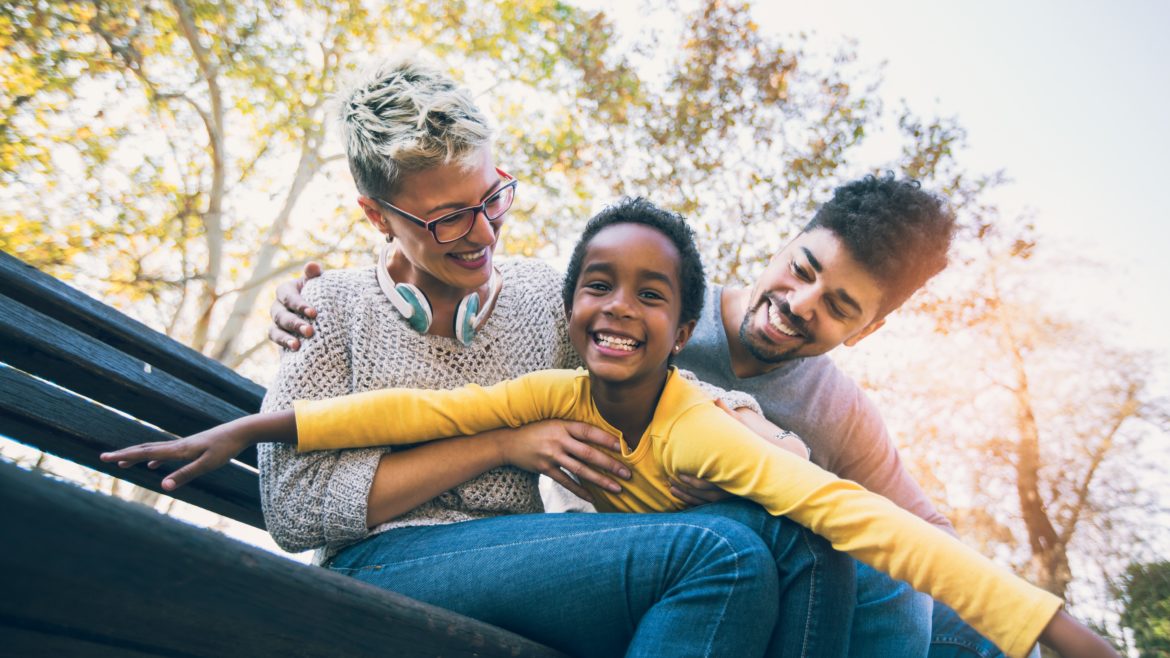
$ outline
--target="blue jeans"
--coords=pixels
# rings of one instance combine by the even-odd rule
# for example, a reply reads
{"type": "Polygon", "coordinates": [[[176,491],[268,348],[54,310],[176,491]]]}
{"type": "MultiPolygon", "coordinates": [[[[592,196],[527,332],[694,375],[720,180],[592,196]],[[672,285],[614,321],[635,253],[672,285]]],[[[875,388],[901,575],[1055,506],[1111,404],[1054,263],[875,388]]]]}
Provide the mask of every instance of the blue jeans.
{"type": "Polygon", "coordinates": [[[849,628],[855,604],[854,561],[846,555],[834,551],[826,540],[782,517],[773,516],[757,504],[738,498],[692,508],[681,515],[713,515],[734,520],[749,528],[763,540],[774,560],[780,583],[780,612],[766,655],[828,658],[847,655],[849,635],[842,630],[849,628]]]}
{"type": "MultiPolygon", "coordinates": [[[[994,644],[985,638],[963,621],[959,617],[952,609],[941,603],[933,602],[933,622],[930,658],[1004,658],[1002,651],[994,644]]],[[[1040,658],[1039,647],[1034,647],[1029,658],[1040,658]]]]}
{"type": "Polygon", "coordinates": [[[929,596],[915,591],[907,584],[862,563],[855,561],[857,572],[857,595],[850,640],[849,656],[869,658],[921,658],[927,656],[931,639],[931,619],[932,601],[929,596]]]}
{"type": "MultiPolygon", "coordinates": [[[[335,571],[500,626],[575,656],[762,656],[768,648],[781,604],[806,612],[808,601],[791,602],[805,594],[796,587],[781,591],[774,556],[757,533],[743,524],[708,512],[700,519],[697,514],[563,514],[517,515],[446,525],[403,528],[382,533],[342,550],[328,565],[335,571]]],[[[779,541],[791,549],[793,565],[805,550],[804,529],[782,518],[772,527],[779,541]]]]}

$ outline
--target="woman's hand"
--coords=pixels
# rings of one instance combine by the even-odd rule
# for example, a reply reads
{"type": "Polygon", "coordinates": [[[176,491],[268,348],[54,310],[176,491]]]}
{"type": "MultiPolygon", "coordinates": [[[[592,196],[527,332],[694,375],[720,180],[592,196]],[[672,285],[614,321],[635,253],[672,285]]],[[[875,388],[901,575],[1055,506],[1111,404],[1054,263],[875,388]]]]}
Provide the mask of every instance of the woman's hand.
{"type": "Polygon", "coordinates": [[[626,466],[599,448],[620,451],[620,444],[616,437],[588,423],[561,420],[545,420],[513,429],[497,430],[483,435],[496,443],[503,463],[547,476],[584,500],[594,502],[584,487],[567,474],[571,473],[582,482],[587,482],[615,493],[621,492],[621,485],[610,475],[629,480],[631,474],[626,466]]]}
{"type": "Polygon", "coordinates": [[[270,315],[273,320],[273,326],[269,329],[268,338],[282,347],[295,351],[300,348],[300,337],[310,338],[314,332],[311,321],[316,318],[317,311],[305,303],[301,295],[305,282],[322,274],[322,268],[318,263],[311,261],[305,265],[302,277],[282,284],[276,289],[276,299],[270,308],[270,315]]]}
{"type": "MultiPolygon", "coordinates": [[[[806,445],[795,435],[787,432],[750,408],[731,409],[720,399],[714,403],[725,412],[762,437],[804,459],[808,459],[810,453],[806,445]]],[[[670,491],[675,497],[691,506],[697,506],[727,499],[734,496],[714,485],[701,479],[679,473],[678,480],[670,480],[670,491]]]]}
{"type": "Polygon", "coordinates": [[[246,416],[185,438],[162,442],[146,443],[99,455],[103,462],[116,462],[122,469],[147,461],[147,468],[156,469],[164,462],[171,461],[190,462],[163,478],[161,485],[164,490],[172,491],[200,476],[222,467],[246,449],[262,441],[295,441],[295,418],[291,411],[246,416]]]}

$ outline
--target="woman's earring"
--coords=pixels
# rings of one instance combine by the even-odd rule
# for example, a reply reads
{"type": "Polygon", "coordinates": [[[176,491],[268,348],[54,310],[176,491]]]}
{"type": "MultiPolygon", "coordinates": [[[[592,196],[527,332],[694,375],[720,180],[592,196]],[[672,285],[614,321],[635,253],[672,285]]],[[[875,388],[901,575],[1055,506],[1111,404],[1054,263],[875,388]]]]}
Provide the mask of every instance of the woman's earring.
{"type": "Polygon", "coordinates": [[[681,349],[681,345],[677,344],[676,344],[673,349],[673,352],[677,354],[681,349]]]}

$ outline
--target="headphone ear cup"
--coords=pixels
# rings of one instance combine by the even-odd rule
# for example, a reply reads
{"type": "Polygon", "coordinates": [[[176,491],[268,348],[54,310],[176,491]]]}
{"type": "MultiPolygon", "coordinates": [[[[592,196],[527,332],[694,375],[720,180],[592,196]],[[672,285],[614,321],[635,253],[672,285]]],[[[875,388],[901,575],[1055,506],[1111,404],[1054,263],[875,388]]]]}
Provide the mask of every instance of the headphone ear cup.
{"type": "Polygon", "coordinates": [[[432,311],[426,296],[421,290],[409,283],[400,283],[395,285],[395,289],[413,309],[411,317],[407,320],[411,327],[419,333],[425,333],[429,328],[432,322],[432,311]]]}
{"type": "Polygon", "coordinates": [[[473,293],[462,299],[456,311],[454,319],[454,329],[455,335],[462,345],[469,346],[475,335],[475,324],[479,310],[480,301],[477,294],[473,293]]]}

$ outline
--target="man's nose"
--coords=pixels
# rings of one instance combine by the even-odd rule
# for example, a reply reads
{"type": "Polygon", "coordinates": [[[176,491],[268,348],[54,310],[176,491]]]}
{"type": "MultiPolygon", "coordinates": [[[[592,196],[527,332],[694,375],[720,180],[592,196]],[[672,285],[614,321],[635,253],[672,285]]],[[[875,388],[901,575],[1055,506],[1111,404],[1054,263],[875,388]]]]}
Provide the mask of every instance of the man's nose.
{"type": "Polygon", "coordinates": [[[817,287],[812,285],[802,285],[790,291],[787,296],[787,300],[790,312],[794,315],[806,321],[811,319],[819,294],[817,287]]]}

